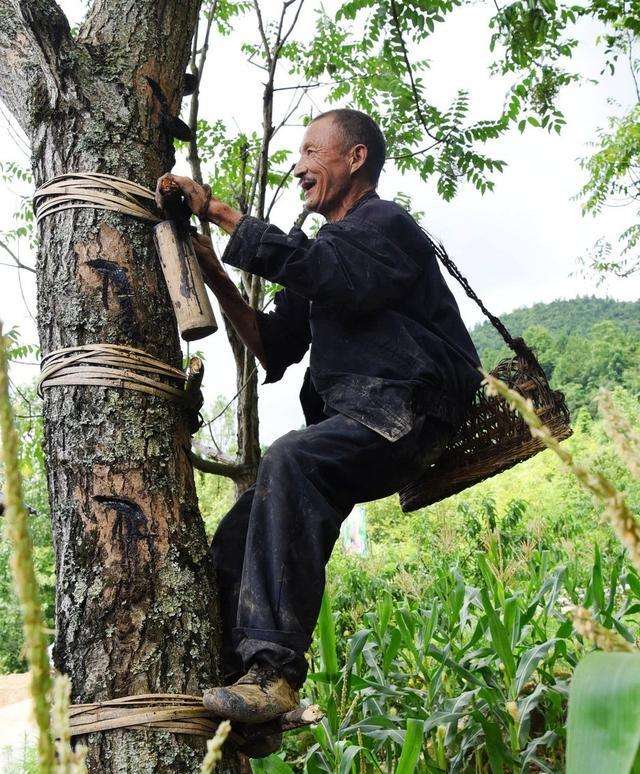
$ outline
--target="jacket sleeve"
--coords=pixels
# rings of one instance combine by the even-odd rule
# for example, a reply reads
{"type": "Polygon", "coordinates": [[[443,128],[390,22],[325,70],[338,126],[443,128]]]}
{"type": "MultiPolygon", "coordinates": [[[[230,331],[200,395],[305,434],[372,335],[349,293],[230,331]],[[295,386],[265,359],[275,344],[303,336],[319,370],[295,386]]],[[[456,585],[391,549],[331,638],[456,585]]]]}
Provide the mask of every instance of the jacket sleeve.
{"type": "Polygon", "coordinates": [[[405,253],[397,243],[374,227],[368,228],[363,221],[357,224],[343,222],[324,225],[315,241],[308,238],[301,229],[295,228],[287,235],[274,226],[251,217],[245,217],[237,227],[223,256],[224,262],[279,284],[310,300],[351,312],[367,312],[399,302],[420,276],[421,270],[416,260],[405,253]]]}
{"type": "Polygon", "coordinates": [[[257,311],[257,321],[266,360],[266,371],[265,384],[275,382],[281,379],[289,365],[300,361],[308,349],[311,339],[309,320],[309,302],[304,298],[286,289],[276,292],[274,309],[266,313],[261,311],[257,311]]]}

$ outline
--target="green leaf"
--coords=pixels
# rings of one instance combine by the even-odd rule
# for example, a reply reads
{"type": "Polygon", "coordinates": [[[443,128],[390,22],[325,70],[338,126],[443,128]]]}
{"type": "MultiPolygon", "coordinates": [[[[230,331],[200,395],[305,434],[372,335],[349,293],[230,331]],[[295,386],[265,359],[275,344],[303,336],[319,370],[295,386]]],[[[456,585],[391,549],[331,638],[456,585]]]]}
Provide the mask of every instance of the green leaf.
{"type": "Polygon", "coordinates": [[[514,689],[515,698],[519,695],[522,689],[539,664],[547,655],[555,645],[557,641],[555,638],[538,645],[526,651],[521,657],[519,661],[516,673],[514,689]]]}
{"type": "Polygon", "coordinates": [[[390,594],[386,593],[380,601],[378,602],[377,609],[380,627],[380,633],[382,637],[386,631],[392,613],[393,607],[392,599],[390,594]]]}
{"type": "Polygon", "coordinates": [[[640,742],[640,654],[596,652],[589,655],[580,662],[574,674],[570,692],[568,720],[567,774],[583,774],[587,772],[605,772],[609,774],[629,774],[634,763],[640,742]]]}
{"type": "Polygon", "coordinates": [[[415,772],[422,747],[424,725],[422,720],[411,718],[407,720],[407,727],[399,761],[395,770],[395,774],[412,774],[415,772]]]}
{"type": "Polygon", "coordinates": [[[335,626],[328,593],[325,591],[322,600],[318,623],[320,654],[323,670],[326,674],[329,682],[336,682],[338,678],[338,663],[335,626]]]}
{"type": "Polygon", "coordinates": [[[345,673],[349,673],[352,670],[355,663],[362,651],[371,632],[369,629],[359,630],[350,640],[349,647],[349,653],[345,668],[345,673]]]}
{"type": "Polygon", "coordinates": [[[268,774],[294,774],[294,769],[286,763],[278,756],[274,754],[262,759],[252,759],[251,764],[252,772],[265,772],[268,774]]]}
{"type": "Polygon", "coordinates": [[[340,761],[339,774],[350,774],[352,765],[355,758],[363,748],[355,745],[349,745],[344,751],[341,756],[340,761]]]}
{"type": "Polygon", "coordinates": [[[385,674],[388,672],[399,650],[402,643],[402,636],[399,630],[394,627],[391,631],[389,641],[384,650],[383,662],[382,667],[385,674]]]}
{"type": "Polygon", "coordinates": [[[512,679],[516,676],[516,666],[514,657],[511,649],[510,638],[508,633],[504,625],[498,616],[492,605],[486,590],[482,588],[481,595],[484,608],[487,615],[492,642],[496,652],[504,665],[507,676],[512,679]]]}
{"type": "Polygon", "coordinates": [[[486,749],[492,774],[503,774],[504,769],[503,764],[504,759],[502,738],[499,730],[494,723],[484,721],[482,724],[484,731],[486,749]]]}
{"type": "Polygon", "coordinates": [[[604,585],[602,575],[602,571],[601,556],[598,544],[596,542],[595,547],[594,562],[592,572],[591,583],[591,587],[593,594],[594,601],[599,612],[605,609],[605,598],[604,585]]]}

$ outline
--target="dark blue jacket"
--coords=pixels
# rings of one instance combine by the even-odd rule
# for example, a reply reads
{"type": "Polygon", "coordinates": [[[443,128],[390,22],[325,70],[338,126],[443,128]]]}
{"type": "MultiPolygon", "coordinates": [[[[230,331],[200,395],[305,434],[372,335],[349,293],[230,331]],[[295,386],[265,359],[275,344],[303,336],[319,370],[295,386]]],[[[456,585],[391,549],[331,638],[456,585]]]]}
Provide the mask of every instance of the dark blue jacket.
{"type": "Polygon", "coordinates": [[[223,257],[225,262],[285,287],[276,294],[274,311],[257,315],[267,363],[266,383],[279,380],[291,363],[299,362],[311,345],[310,368],[300,397],[307,422],[314,423],[323,417],[324,404],[358,421],[392,441],[404,436],[413,426],[417,413],[426,414],[454,426],[461,422],[480,381],[478,355],[461,318],[456,302],[442,276],[430,238],[404,209],[370,191],[338,222],[326,223],[312,240],[296,227],[288,234],[253,217],[245,217],[234,232],[223,257]]]}

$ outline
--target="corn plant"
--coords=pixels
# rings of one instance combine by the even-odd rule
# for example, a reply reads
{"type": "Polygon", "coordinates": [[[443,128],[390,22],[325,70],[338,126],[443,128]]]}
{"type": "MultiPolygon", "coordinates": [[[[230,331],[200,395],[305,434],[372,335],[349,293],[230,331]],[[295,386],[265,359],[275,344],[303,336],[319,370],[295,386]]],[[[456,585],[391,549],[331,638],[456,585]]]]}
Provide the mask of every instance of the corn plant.
{"type": "Polygon", "coordinates": [[[19,443],[13,420],[9,392],[8,361],[8,343],[0,328],[0,430],[5,479],[6,515],[6,531],[13,550],[11,566],[14,583],[20,603],[22,614],[26,653],[30,669],[30,692],[33,700],[38,733],[38,751],[40,770],[45,774],[53,771],[55,754],[50,725],[50,701],[51,681],[46,639],[39,591],[33,559],[33,549],[28,527],[28,519],[22,492],[22,482],[19,466],[19,443]]]}
{"type": "MultiPolygon", "coordinates": [[[[627,774],[640,771],[640,652],[636,648],[633,636],[612,612],[614,606],[613,591],[609,596],[609,603],[605,606],[604,589],[600,573],[600,555],[596,550],[596,561],[587,598],[604,614],[605,624],[598,623],[584,607],[572,611],[576,632],[605,652],[590,653],[577,667],[571,687],[568,722],[567,774],[580,774],[585,771],[627,774]],[[607,627],[607,622],[615,626],[614,631],[607,627]]],[[[561,458],[567,467],[604,508],[604,514],[624,547],[636,570],[640,570],[640,527],[625,498],[604,475],[588,471],[573,460],[571,454],[558,444],[534,413],[530,404],[504,385],[489,377],[490,389],[506,398],[514,410],[518,410],[528,423],[532,433],[561,458]]],[[[616,409],[609,392],[602,391],[599,397],[599,407],[604,416],[605,429],[632,475],[640,479],[640,435],[616,409]]],[[[629,592],[637,592],[637,577],[630,575],[629,592]]],[[[626,612],[638,612],[637,603],[628,601],[626,612]]]]}
{"type": "MultiPolygon", "coordinates": [[[[500,517],[496,503],[485,497],[478,511],[467,508],[470,543],[476,551],[464,570],[430,558],[384,574],[373,574],[365,563],[350,563],[331,581],[332,599],[325,595],[313,649],[312,671],[305,694],[326,709],[326,719],[315,729],[288,736],[283,753],[254,765],[254,771],[281,772],[466,772],[558,772],[565,769],[567,705],[573,671],[579,666],[572,695],[580,686],[580,676],[593,645],[633,652],[640,610],[640,578],[623,553],[605,554],[596,544],[588,572],[545,536],[532,543],[522,522],[527,506],[524,500],[511,500],[500,517]]],[[[608,492],[599,474],[585,474],[586,480],[608,492]]],[[[570,771],[601,771],[583,760],[570,771]]],[[[570,735],[576,704],[574,700],[569,715],[570,735]]],[[[574,750],[583,747],[569,742],[569,764],[574,750]]],[[[611,657],[631,659],[636,656],[618,652],[611,657]]],[[[608,681],[603,678],[598,696],[602,698],[608,681]]],[[[623,728],[616,712],[611,724],[623,728]]]]}

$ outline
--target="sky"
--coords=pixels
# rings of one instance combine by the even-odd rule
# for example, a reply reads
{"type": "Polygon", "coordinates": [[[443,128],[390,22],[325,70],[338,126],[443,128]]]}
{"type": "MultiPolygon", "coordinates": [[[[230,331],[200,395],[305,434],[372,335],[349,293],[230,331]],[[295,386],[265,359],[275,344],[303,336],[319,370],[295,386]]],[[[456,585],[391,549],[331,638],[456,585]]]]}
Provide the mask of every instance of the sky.
{"type": "MultiPolygon", "coordinates": [[[[612,76],[600,77],[601,55],[595,43],[598,28],[581,28],[582,45],[574,61],[575,69],[598,81],[566,89],[560,103],[569,122],[560,136],[531,128],[521,135],[516,131],[487,147],[490,154],[509,163],[504,173],[495,177],[495,191],[482,196],[468,184],[451,203],[438,198],[433,184],[386,170],[378,191],[383,198],[392,198],[400,191],[411,196],[413,209],[425,212],[424,225],[444,242],[448,251],[492,313],[500,314],[538,302],[587,294],[606,295],[623,300],[640,298],[640,284],[636,279],[612,280],[598,287],[594,280],[576,276],[577,261],[601,235],[614,240],[633,215],[625,208],[608,208],[596,219],[583,217],[576,196],[585,179],[578,160],[589,153],[589,144],[611,116],[630,104],[634,97],[631,76],[623,66],[612,76]]],[[[461,86],[470,90],[473,118],[497,116],[505,99],[507,80],[490,75],[488,12],[484,5],[464,5],[432,37],[409,52],[414,60],[428,58],[431,64],[427,82],[431,99],[445,107],[461,86]]],[[[239,21],[231,37],[214,40],[201,90],[202,115],[211,121],[219,118],[248,132],[259,127],[261,119],[261,71],[247,62],[239,47],[244,40],[256,41],[255,19],[250,14],[239,21]]],[[[260,388],[261,442],[266,443],[304,423],[297,398],[306,362],[289,369],[281,382],[260,388]]],[[[0,315],[6,328],[18,326],[25,341],[36,343],[34,275],[0,265],[0,315]]],[[[205,397],[209,402],[220,394],[232,398],[235,393],[235,370],[224,332],[220,331],[196,345],[206,356],[205,397]]],[[[0,112],[0,162],[28,162],[20,132],[4,108],[0,112]]],[[[293,191],[282,198],[274,210],[271,221],[288,229],[300,208],[298,193],[293,191]]],[[[0,182],[0,231],[10,228],[18,196],[21,191],[0,182]]],[[[469,327],[481,321],[481,313],[450,280],[464,318],[469,327]]],[[[297,151],[303,129],[295,125],[283,129],[277,145],[297,151]]],[[[302,41],[312,33],[316,1],[308,0],[298,28],[302,41]]],[[[20,364],[12,367],[12,379],[17,383],[30,381],[38,372],[37,366],[20,364]]],[[[83,3],[74,0],[60,3],[73,24],[81,19],[83,3]]],[[[269,19],[279,10],[280,2],[262,0],[263,14],[269,19]]],[[[325,107],[321,91],[312,93],[315,113],[325,107]]],[[[275,106],[276,113],[286,109],[290,94],[284,91],[275,106]]],[[[26,263],[34,264],[33,256],[23,247],[19,256],[26,263]]],[[[188,175],[188,165],[180,159],[175,170],[188,175]]],[[[337,4],[332,0],[324,5],[329,11],[337,4]]],[[[283,75],[282,85],[294,82],[283,75]]],[[[9,260],[0,253],[0,264],[9,260]]]]}

